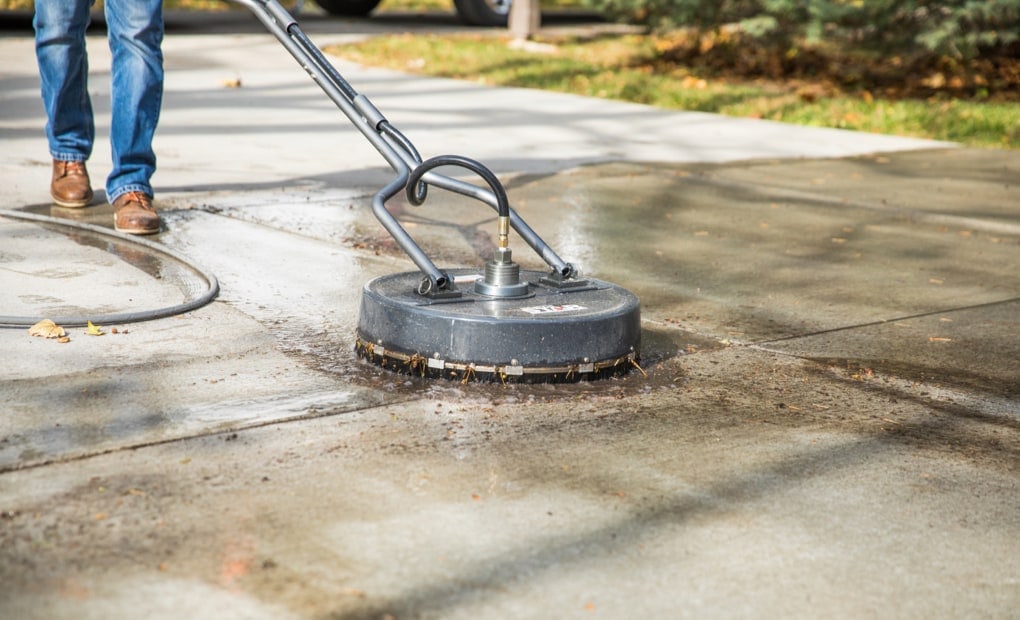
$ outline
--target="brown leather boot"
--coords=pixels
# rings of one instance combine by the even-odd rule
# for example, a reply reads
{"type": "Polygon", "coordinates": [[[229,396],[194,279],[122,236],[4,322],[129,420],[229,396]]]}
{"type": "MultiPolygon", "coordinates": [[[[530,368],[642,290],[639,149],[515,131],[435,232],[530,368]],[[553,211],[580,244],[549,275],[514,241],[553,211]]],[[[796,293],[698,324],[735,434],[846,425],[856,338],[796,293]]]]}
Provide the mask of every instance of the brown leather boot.
{"type": "Polygon", "coordinates": [[[118,197],[113,203],[115,210],[115,229],[120,232],[141,235],[159,233],[161,225],[161,219],[152,205],[152,198],[144,193],[136,191],[132,191],[118,197]]]}
{"type": "Polygon", "coordinates": [[[75,208],[85,207],[92,201],[93,192],[87,170],[84,161],[66,161],[54,160],[53,165],[51,185],[51,196],[56,204],[62,207],[75,208]]]}

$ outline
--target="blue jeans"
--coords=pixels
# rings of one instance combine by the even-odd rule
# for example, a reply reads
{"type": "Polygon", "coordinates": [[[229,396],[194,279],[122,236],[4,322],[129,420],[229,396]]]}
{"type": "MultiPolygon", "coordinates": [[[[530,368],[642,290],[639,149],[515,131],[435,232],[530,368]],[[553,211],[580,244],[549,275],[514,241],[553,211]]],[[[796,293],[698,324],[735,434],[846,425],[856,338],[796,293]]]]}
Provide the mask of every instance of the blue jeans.
{"type": "MultiPolygon", "coordinates": [[[[109,44],[112,55],[111,88],[112,123],[110,129],[112,168],[106,183],[107,201],[111,202],[128,191],[140,191],[153,196],[150,180],[157,165],[152,143],[161,108],[163,88],[163,58],[161,48],[164,30],[161,0],[106,0],[105,7],[109,44]]],[[[88,90],[88,61],[85,43],[85,32],[90,20],[89,11],[95,0],[36,0],[34,21],[37,58],[40,72],[43,102],[48,118],[46,133],[52,158],[64,161],[86,161],[91,154],[95,135],[92,105],[88,90]]]]}

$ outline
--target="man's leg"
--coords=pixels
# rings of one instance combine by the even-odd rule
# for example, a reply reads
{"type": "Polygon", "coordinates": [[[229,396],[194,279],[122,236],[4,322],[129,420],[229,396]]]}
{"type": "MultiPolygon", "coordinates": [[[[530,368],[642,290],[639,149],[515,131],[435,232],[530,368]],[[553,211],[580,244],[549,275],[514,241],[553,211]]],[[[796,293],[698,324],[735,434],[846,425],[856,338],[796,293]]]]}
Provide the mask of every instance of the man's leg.
{"type": "Polygon", "coordinates": [[[111,140],[113,167],[106,184],[108,200],[117,207],[116,228],[125,232],[143,234],[158,232],[160,224],[159,217],[152,208],[151,200],[154,192],[150,180],[156,168],[156,156],[151,146],[161,110],[163,87],[163,58],[161,48],[164,29],[161,0],[105,0],[105,13],[109,30],[109,42],[112,55],[112,73],[111,96],[112,107],[111,140]]]}
{"type": "Polygon", "coordinates": [[[88,25],[91,0],[36,0],[34,21],[36,52],[41,81],[42,98],[47,115],[46,134],[50,153],[53,159],[52,197],[60,206],[77,207],[85,206],[92,200],[92,191],[84,163],[91,154],[94,138],[94,123],[91,103],[87,88],[88,64],[85,43],[85,32],[88,25]]]}

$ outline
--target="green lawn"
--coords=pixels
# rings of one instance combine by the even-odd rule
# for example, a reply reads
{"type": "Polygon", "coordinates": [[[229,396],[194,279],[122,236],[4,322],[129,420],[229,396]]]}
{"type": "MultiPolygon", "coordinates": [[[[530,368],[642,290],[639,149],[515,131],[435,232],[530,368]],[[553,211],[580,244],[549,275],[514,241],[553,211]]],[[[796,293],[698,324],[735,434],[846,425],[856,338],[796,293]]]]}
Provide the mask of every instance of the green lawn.
{"type": "Polygon", "coordinates": [[[706,78],[679,66],[665,66],[654,61],[657,39],[651,35],[609,35],[582,39],[574,38],[546,39],[537,51],[514,48],[504,36],[480,35],[395,35],[373,38],[360,43],[330,48],[329,52],[361,63],[415,73],[477,81],[486,84],[535,88],[643,103],[669,109],[704,111],[734,116],[760,118],[802,124],[952,141],[979,147],[1020,148],[1020,106],[1013,102],[996,102],[950,99],[885,99],[866,91],[844,92],[812,84],[706,78]]]}

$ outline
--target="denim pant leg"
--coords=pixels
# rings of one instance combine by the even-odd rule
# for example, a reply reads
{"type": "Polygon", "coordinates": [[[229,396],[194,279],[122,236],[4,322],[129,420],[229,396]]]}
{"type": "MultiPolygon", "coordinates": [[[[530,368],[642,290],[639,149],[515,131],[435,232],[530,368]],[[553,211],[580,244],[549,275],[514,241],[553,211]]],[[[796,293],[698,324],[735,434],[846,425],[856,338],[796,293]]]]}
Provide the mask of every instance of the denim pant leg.
{"type": "Polygon", "coordinates": [[[92,107],[87,87],[88,63],[85,42],[85,32],[89,22],[89,10],[93,0],[36,0],[34,20],[36,55],[40,73],[42,98],[47,117],[46,133],[50,154],[55,159],[65,161],[84,161],[91,155],[95,132],[92,107]]]}
{"type": "Polygon", "coordinates": [[[112,62],[111,102],[112,120],[110,134],[113,163],[112,170],[106,181],[107,200],[111,203],[122,194],[131,191],[141,191],[151,196],[153,192],[150,180],[156,168],[156,158],[152,144],[161,109],[163,89],[163,58],[161,48],[164,30],[162,7],[162,0],[105,0],[105,11],[112,62]]]}

